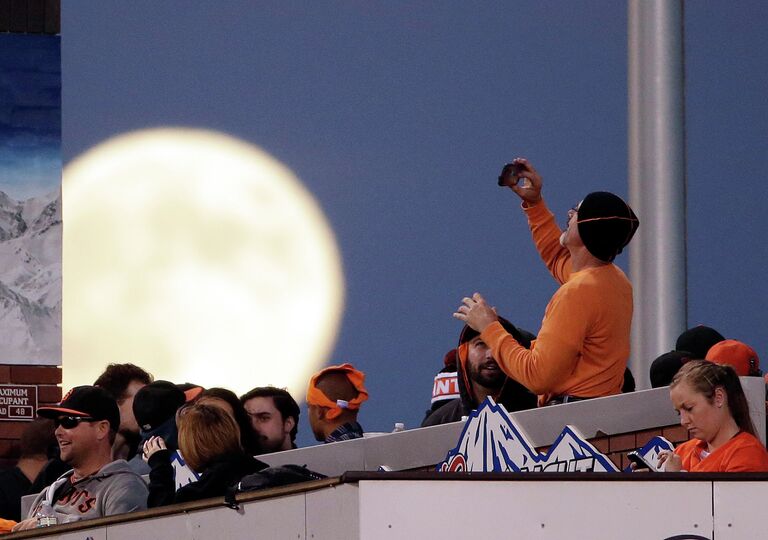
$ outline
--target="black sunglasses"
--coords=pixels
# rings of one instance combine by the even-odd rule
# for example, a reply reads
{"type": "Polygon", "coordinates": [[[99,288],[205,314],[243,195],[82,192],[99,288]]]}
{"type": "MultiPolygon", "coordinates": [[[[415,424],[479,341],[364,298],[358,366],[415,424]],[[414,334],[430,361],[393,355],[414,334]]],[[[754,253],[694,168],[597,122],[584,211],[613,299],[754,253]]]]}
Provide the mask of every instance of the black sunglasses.
{"type": "Polygon", "coordinates": [[[72,429],[78,426],[82,421],[89,422],[98,421],[94,418],[90,417],[83,417],[65,416],[63,417],[59,417],[54,419],[54,424],[57,428],[62,427],[66,429],[72,429]]]}

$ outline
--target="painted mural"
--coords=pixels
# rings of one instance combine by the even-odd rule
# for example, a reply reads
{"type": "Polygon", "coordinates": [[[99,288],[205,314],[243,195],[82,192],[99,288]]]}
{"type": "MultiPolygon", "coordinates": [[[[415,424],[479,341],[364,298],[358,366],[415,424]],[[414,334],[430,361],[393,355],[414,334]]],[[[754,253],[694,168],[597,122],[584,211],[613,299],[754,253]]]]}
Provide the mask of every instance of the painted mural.
{"type": "Polygon", "coordinates": [[[61,363],[62,274],[61,250],[62,230],[61,195],[61,93],[60,38],[56,36],[14,34],[0,35],[0,364],[34,364],[57,365],[61,363]]]}

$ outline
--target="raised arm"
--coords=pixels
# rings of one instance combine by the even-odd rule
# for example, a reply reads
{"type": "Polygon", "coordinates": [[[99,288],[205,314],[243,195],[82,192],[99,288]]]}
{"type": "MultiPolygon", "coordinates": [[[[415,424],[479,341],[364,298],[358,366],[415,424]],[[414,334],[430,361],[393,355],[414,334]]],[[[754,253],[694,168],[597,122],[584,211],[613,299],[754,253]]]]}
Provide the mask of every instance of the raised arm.
{"type": "Polygon", "coordinates": [[[557,224],[553,215],[545,205],[542,195],[543,180],[541,176],[533,166],[524,158],[517,158],[504,168],[498,184],[508,187],[520,197],[523,208],[526,214],[534,242],[541,258],[554,278],[561,284],[567,281],[571,273],[570,252],[560,244],[561,230],[557,224]]]}

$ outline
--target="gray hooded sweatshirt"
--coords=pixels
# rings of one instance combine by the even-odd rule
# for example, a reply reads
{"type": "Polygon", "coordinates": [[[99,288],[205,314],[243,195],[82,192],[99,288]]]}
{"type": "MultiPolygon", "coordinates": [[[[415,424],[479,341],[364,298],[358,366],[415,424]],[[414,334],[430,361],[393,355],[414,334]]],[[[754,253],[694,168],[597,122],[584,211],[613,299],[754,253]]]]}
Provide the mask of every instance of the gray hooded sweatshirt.
{"type": "Polygon", "coordinates": [[[140,476],[133,472],[125,460],[120,459],[109,463],[103,467],[95,474],[72,483],[71,478],[74,471],[70,470],[36,496],[30,510],[28,517],[33,517],[44,502],[48,502],[54,510],[59,524],[102,517],[146,509],[148,492],[147,485],[140,476]]]}

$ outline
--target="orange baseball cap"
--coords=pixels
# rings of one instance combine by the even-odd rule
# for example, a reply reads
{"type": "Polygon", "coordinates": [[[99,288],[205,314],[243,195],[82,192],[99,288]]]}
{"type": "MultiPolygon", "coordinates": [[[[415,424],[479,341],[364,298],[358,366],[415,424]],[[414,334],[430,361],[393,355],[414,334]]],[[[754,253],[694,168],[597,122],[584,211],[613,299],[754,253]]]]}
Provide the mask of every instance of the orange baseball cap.
{"type": "Polygon", "coordinates": [[[729,365],[733,367],[739,376],[759,376],[762,374],[759,364],[759,359],[756,352],[751,347],[740,341],[731,339],[728,339],[717,343],[710,348],[706,355],[705,359],[716,363],[729,365]]]}

